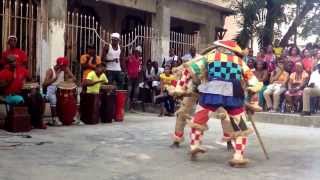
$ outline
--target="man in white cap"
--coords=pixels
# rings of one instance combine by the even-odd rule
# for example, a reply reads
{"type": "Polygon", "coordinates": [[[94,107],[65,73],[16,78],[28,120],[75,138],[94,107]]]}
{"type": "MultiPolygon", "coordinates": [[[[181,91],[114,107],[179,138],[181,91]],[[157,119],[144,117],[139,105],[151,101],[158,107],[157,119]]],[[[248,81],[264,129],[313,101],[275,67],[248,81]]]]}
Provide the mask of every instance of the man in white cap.
{"type": "Polygon", "coordinates": [[[27,64],[27,55],[24,51],[19,48],[17,48],[17,37],[14,35],[12,35],[8,37],[8,42],[7,40],[8,45],[8,49],[2,53],[2,57],[0,61],[0,65],[3,66],[9,65],[8,64],[7,60],[9,56],[13,56],[15,57],[17,66],[26,66],[27,64]]]}
{"type": "Polygon", "coordinates": [[[135,93],[135,91],[139,83],[139,79],[140,65],[141,64],[140,57],[142,52],[142,48],[141,46],[137,46],[134,50],[132,54],[132,55],[129,56],[126,62],[126,66],[128,78],[128,87],[129,93],[130,105],[129,110],[132,110],[133,108],[133,101],[135,93]]]}
{"type": "Polygon", "coordinates": [[[124,82],[123,78],[122,69],[121,65],[123,65],[122,62],[123,58],[122,51],[120,44],[119,45],[120,39],[120,34],[118,33],[112,33],[111,36],[111,44],[107,44],[104,49],[103,52],[102,57],[106,65],[107,74],[109,82],[114,83],[118,88],[119,89],[123,89],[124,82]]]}

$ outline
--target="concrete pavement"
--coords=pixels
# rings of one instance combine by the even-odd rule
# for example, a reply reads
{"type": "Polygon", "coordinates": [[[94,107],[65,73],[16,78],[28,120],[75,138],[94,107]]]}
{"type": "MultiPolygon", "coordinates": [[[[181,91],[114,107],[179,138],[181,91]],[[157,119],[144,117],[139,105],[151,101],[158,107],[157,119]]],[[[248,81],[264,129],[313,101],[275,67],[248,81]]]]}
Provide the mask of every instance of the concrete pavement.
{"type": "Polygon", "coordinates": [[[220,139],[221,135],[220,123],[215,119],[210,122],[210,130],[206,134],[204,143],[210,151],[206,154],[201,156],[197,162],[189,162],[187,142],[179,149],[169,149],[171,139],[170,135],[173,129],[174,118],[159,118],[152,114],[128,114],[124,123],[115,123],[107,125],[61,127],[50,128],[44,131],[38,130],[29,133],[34,137],[30,139],[6,136],[1,130],[0,135],[0,180],[94,180],[209,180],[213,179],[226,180],[260,180],[298,180],[302,179],[315,180],[320,179],[320,144],[319,140],[320,134],[320,129],[259,123],[257,124],[271,158],[268,162],[264,157],[255,136],[251,136],[246,155],[253,161],[247,169],[232,169],[226,163],[232,155],[226,151],[225,147],[217,144],[216,140],[220,139]],[[15,147],[6,147],[9,145],[18,145],[15,147]]]}

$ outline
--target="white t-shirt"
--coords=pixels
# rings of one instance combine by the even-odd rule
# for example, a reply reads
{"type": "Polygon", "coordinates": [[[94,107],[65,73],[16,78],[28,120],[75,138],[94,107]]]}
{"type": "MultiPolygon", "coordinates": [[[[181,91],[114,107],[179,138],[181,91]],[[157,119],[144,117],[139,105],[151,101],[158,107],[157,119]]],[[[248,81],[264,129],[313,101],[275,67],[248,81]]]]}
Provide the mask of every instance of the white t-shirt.
{"type": "Polygon", "coordinates": [[[171,67],[172,63],[172,62],[177,61],[178,61],[178,56],[174,55],[174,56],[165,57],[163,58],[164,66],[170,65],[171,67]]]}
{"type": "Polygon", "coordinates": [[[309,82],[309,85],[313,83],[314,83],[316,88],[320,88],[320,75],[319,70],[315,70],[317,71],[314,71],[311,75],[309,82]]]}
{"type": "MultiPolygon", "coordinates": [[[[192,55],[189,53],[187,54],[185,54],[182,58],[183,62],[187,62],[193,59],[192,55]]],[[[196,54],[194,58],[196,58],[200,56],[199,54],[196,54]]]]}
{"type": "Polygon", "coordinates": [[[118,49],[116,50],[114,50],[111,44],[109,44],[109,48],[108,52],[106,56],[107,63],[106,64],[106,69],[110,71],[121,71],[120,61],[120,57],[121,51],[120,45],[118,45],[118,49]],[[119,59],[118,60],[117,62],[107,62],[115,59],[119,59]]]}
{"type": "Polygon", "coordinates": [[[160,76],[160,74],[164,72],[164,69],[160,67],[158,69],[157,75],[154,68],[152,67],[150,71],[150,73],[146,70],[145,74],[147,78],[151,78],[156,76],[160,76]]]}

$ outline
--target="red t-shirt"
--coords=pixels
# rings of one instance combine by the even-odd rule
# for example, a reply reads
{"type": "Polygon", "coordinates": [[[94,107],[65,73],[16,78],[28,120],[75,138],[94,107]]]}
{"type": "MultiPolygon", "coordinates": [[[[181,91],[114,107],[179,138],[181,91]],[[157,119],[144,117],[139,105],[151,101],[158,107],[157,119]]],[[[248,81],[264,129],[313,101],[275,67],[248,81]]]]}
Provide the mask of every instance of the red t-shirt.
{"type": "Polygon", "coordinates": [[[309,72],[307,73],[312,73],[313,71],[314,66],[314,62],[312,58],[304,58],[302,61],[303,66],[305,71],[309,72]]]}
{"type": "Polygon", "coordinates": [[[6,68],[1,71],[0,72],[0,80],[8,81],[9,83],[10,84],[6,87],[5,87],[3,92],[6,96],[7,95],[20,92],[23,87],[24,83],[28,76],[28,71],[26,68],[17,66],[15,73],[11,71],[7,68],[6,68]]]}
{"type": "Polygon", "coordinates": [[[137,57],[133,55],[131,55],[128,59],[127,65],[128,77],[131,78],[138,78],[139,74],[139,71],[140,61],[139,57],[137,57]]]}
{"type": "Polygon", "coordinates": [[[2,56],[0,64],[5,65],[7,64],[7,57],[10,55],[16,56],[17,65],[19,66],[20,65],[25,65],[27,62],[27,54],[25,52],[18,48],[13,48],[15,49],[9,49],[3,52],[2,55],[2,56]]]}

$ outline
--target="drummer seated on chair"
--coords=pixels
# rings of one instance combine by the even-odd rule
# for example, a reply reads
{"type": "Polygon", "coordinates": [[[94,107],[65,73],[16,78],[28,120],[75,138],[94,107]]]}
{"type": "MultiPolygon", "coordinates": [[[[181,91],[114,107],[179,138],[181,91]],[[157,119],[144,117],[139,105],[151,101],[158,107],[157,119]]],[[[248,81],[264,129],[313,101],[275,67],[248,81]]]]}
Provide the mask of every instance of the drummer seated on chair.
{"type": "MultiPolygon", "coordinates": [[[[21,92],[24,86],[27,79],[30,79],[28,70],[24,67],[19,65],[17,65],[16,56],[11,56],[9,55],[6,60],[7,64],[4,69],[0,71],[0,95],[3,96],[5,103],[12,107],[13,106],[26,105],[27,99],[23,99],[25,98],[21,95],[21,92]]],[[[33,128],[37,128],[44,129],[47,127],[42,123],[42,118],[38,119],[33,115],[35,115],[39,114],[38,110],[41,110],[41,107],[38,107],[33,104],[27,104],[29,113],[31,115],[33,128]]],[[[35,99],[38,101],[41,101],[41,99],[35,97],[39,95],[39,94],[34,93],[30,93],[30,98],[35,99]]],[[[38,104],[37,102],[35,103],[38,104]]]]}
{"type": "Polygon", "coordinates": [[[58,125],[62,123],[58,121],[58,120],[54,118],[56,115],[56,106],[57,102],[56,93],[58,84],[65,81],[66,80],[71,80],[75,82],[76,82],[76,78],[75,77],[72,73],[68,66],[69,62],[67,58],[63,57],[59,57],[56,62],[56,65],[51,68],[47,70],[43,86],[46,90],[46,96],[48,101],[49,101],[51,109],[52,121],[54,121],[48,124],[54,125],[58,125]]]}
{"type": "Polygon", "coordinates": [[[103,63],[96,65],[95,70],[90,72],[85,79],[83,85],[87,88],[86,93],[91,94],[99,94],[100,92],[100,88],[102,84],[107,84],[108,82],[108,80],[105,74],[104,73],[106,67],[107,66],[103,63]]]}

